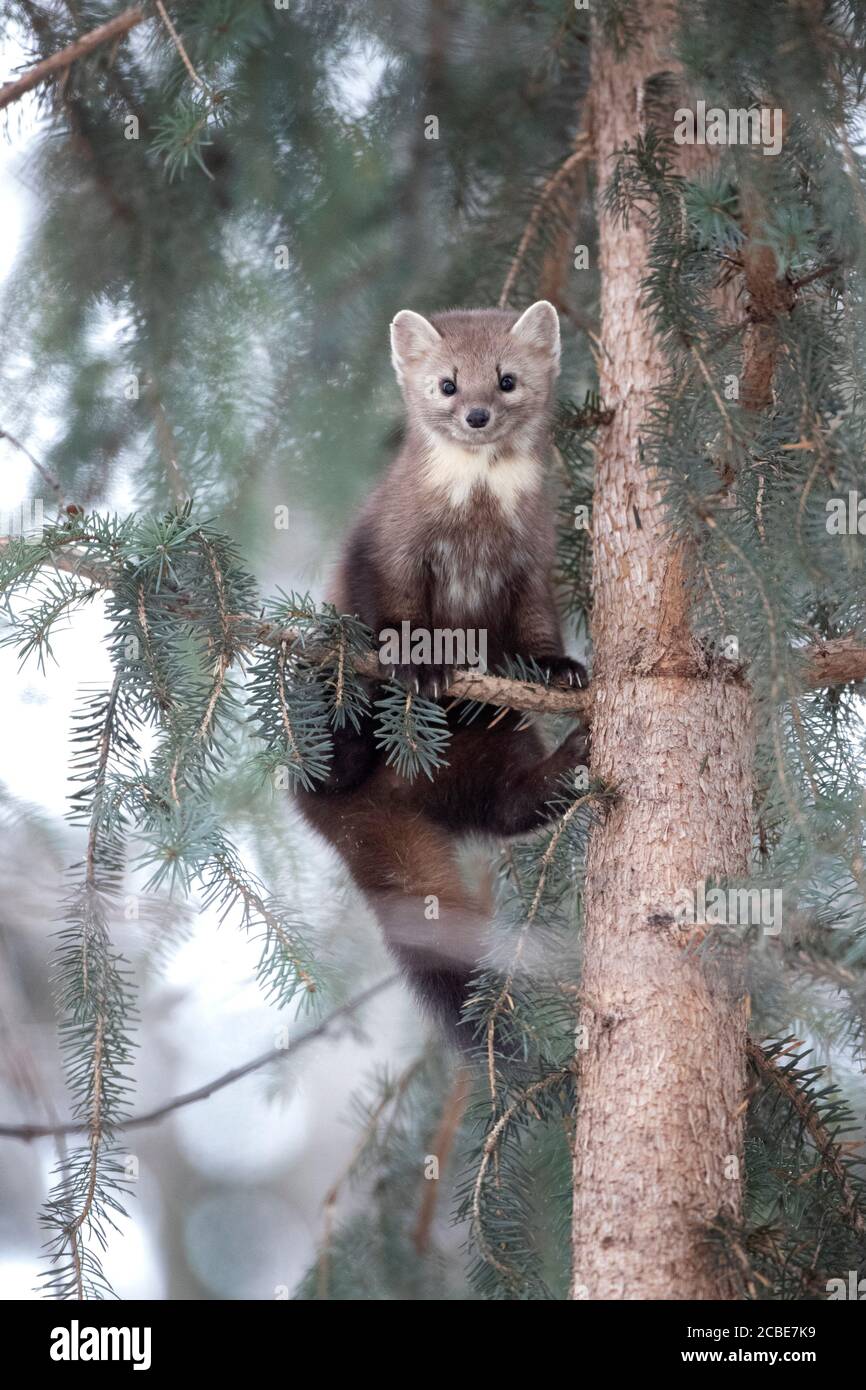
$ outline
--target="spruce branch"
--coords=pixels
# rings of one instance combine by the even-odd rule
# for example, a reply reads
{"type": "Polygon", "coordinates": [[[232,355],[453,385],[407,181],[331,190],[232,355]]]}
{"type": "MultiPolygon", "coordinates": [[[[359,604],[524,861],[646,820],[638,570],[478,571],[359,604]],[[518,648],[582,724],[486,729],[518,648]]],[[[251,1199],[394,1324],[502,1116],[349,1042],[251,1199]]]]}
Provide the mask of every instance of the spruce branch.
{"type": "MultiPolygon", "coordinates": [[[[494,940],[488,962],[476,978],[464,1017],[474,1026],[487,1081],[483,1097],[479,1093],[471,1120],[484,1132],[484,1142],[477,1147],[464,1178],[462,1212],[470,1218],[477,1255],[473,1279],[480,1287],[511,1297],[526,1296],[529,1288],[543,1291],[544,1281],[534,1259],[521,1273],[512,1261],[531,1246],[534,1184],[530,1152],[523,1153],[522,1127],[511,1124],[524,1110],[526,1069],[541,1070],[552,1080],[573,1075],[574,1006],[572,978],[576,978],[575,930],[577,858],[585,849],[588,833],[601,812],[596,806],[614,793],[596,784],[578,797],[565,777],[550,808],[559,814],[543,834],[506,850],[502,871],[517,892],[501,901],[502,926],[508,928],[511,938],[503,950],[494,940]],[[496,1192],[487,1201],[488,1168],[496,1162],[496,1192]],[[496,1047],[509,1062],[497,1072],[496,1047]]],[[[572,1111],[554,1101],[548,1118],[561,1120],[572,1111]]],[[[535,1090],[529,1095],[531,1117],[540,1120],[535,1090]]]]}
{"type": "Polygon", "coordinates": [[[786,1101],[811,1139],[823,1165],[837,1186],[842,1198],[842,1214],[858,1235],[866,1235],[866,1221],[862,1200],[852,1186],[850,1171],[844,1160],[842,1145],[838,1143],[822,1118],[817,1101],[825,1096],[827,1092],[811,1093],[811,1084],[821,1068],[803,1071],[798,1065],[805,1054],[791,1055],[800,1044],[790,1037],[767,1049],[750,1037],[747,1042],[747,1054],[751,1065],[764,1082],[771,1084],[786,1101]],[[789,1058],[785,1066],[779,1064],[779,1057],[789,1058]]]}
{"type": "Polygon", "coordinates": [[[111,1293],[105,1280],[96,1247],[106,1247],[106,1227],[125,1211],[118,1197],[125,1179],[114,1155],[114,1133],[124,1114],[132,1047],[128,1034],[133,1002],[124,962],[111,945],[107,905],[117,890],[122,859],[122,824],[112,816],[107,794],[109,759],[128,748],[132,741],[120,707],[122,684],[118,674],[107,696],[91,698],[80,718],[75,779],[84,785],[73,797],[73,818],[83,815],[88,829],[81,884],[68,901],[57,960],[57,999],[62,1018],[60,1030],[68,1077],[82,1129],[87,1133],[87,1145],[62,1160],[57,1185],[48,1200],[41,1220],[50,1234],[46,1248],[51,1267],[45,1276],[45,1292],[57,1298],[99,1298],[111,1293]]]}
{"type": "Polygon", "coordinates": [[[422,771],[431,781],[435,771],[443,762],[450,737],[445,713],[440,705],[408,690],[400,684],[390,683],[374,706],[377,714],[376,744],[385,751],[387,764],[395,767],[400,775],[411,782],[422,771]]]}
{"type": "Polygon", "coordinates": [[[858,684],[866,681],[866,643],[854,636],[845,636],[824,640],[816,640],[799,653],[802,660],[799,679],[806,690],[830,689],[848,684],[858,684]]]}
{"type": "Polygon", "coordinates": [[[204,80],[194,67],[183,41],[174,25],[162,0],[154,0],[159,15],[196,91],[196,95],[191,100],[184,97],[178,100],[173,110],[162,118],[157,125],[153,148],[164,156],[169,179],[173,179],[176,173],[185,171],[190,159],[194,160],[207,178],[213,180],[214,176],[203,157],[203,147],[210,142],[205,139],[210,122],[225,112],[227,93],[217,89],[204,80]]]}
{"type": "Polygon", "coordinates": [[[282,905],[266,897],[260,885],[244,868],[233,849],[226,840],[219,840],[214,853],[200,874],[206,888],[205,906],[216,903],[223,919],[235,905],[241,909],[243,929],[259,931],[262,950],[257,972],[260,981],[281,1008],[289,1002],[300,987],[308,996],[316,992],[317,987],[307,955],[300,941],[298,928],[282,905]]]}
{"type": "Polygon", "coordinates": [[[377,1142],[380,1122],[385,1114],[390,1111],[389,1126],[393,1126],[410,1087],[428,1060],[426,1054],[422,1053],[407,1064],[395,1079],[386,1077],[378,1100],[365,1116],[361,1134],[347,1162],[325,1196],[323,1204],[323,1231],[316,1263],[317,1283],[317,1297],[323,1301],[329,1296],[330,1268],[336,1209],[341,1191],[377,1142]]]}
{"type": "Polygon", "coordinates": [[[578,167],[592,156],[592,142],[588,133],[582,131],[576,139],[574,150],[544,184],[538,195],[507,273],[498,302],[498,308],[506,308],[528,251],[537,236],[542,218],[548,210],[552,200],[560,196],[569,179],[578,167]]]}
{"type": "Polygon", "coordinates": [[[544,1092],[573,1080],[573,1067],[569,1066],[550,1073],[525,1088],[504,1110],[486,1137],[471,1196],[470,1208],[474,1240],[481,1260],[495,1271],[507,1286],[519,1283],[515,1269],[496,1253],[486,1234],[483,1201],[485,1186],[491,1162],[497,1154],[505,1134],[524,1108],[531,1106],[544,1092]]]}
{"type": "MultiPolygon", "coordinates": [[[[530,712],[569,714],[587,720],[591,714],[593,690],[561,690],[537,684],[468,670],[454,672],[448,692],[452,697],[530,712]]],[[[792,652],[798,665],[797,688],[804,691],[866,681],[866,644],[854,634],[839,637],[817,638],[792,652]]],[[[112,565],[88,559],[98,546],[105,552],[105,537],[93,537],[93,548],[80,548],[81,532],[50,532],[44,550],[32,545],[23,546],[9,538],[0,538],[0,564],[5,552],[16,545],[29,573],[46,564],[88,580],[94,586],[109,588],[117,583],[117,572],[112,565]]],[[[307,641],[304,648],[305,661],[330,666],[337,691],[348,667],[359,677],[374,679],[381,677],[377,657],[354,642],[352,652],[307,641]]],[[[226,626],[238,651],[257,645],[268,647],[296,643],[299,631],[255,618],[250,614],[225,614],[226,626]]],[[[178,611],[194,622],[199,612],[191,597],[181,592],[173,597],[178,611]]]]}
{"type": "Polygon", "coordinates": [[[143,8],[133,6],[117,16],[87,33],[67,47],[36,64],[19,77],[0,88],[0,109],[8,106],[34,87],[64,72],[76,61],[87,56],[102,45],[120,39],[133,28],[148,18],[143,8]]]}
{"type": "MultiPolygon", "coordinates": [[[[531,713],[570,715],[588,722],[591,717],[594,689],[559,688],[466,669],[453,672],[447,692],[450,697],[531,713]]],[[[791,653],[799,663],[799,688],[807,691],[866,682],[866,642],[855,634],[816,639],[791,653]]],[[[107,563],[94,563],[80,547],[82,537],[74,531],[67,535],[51,534],[46,542],[47,550],[40,552],[37,547],[27,546],[22,553],[31,570],[46,564],[87,579],[95,586],[108,589],[116,583],[116,572],[107,563]]],[[[292,648],[299,636],[298,629],[256,617],[250,613],[231,614],[226,616],[238,647],[246,650],[255,646],[292,648]]],[[[353,651],[305,640],[304,657],[308,664],[324,664],[344,674],[349,666],[360,678],[381,680],[381,669],[375,653],[353,651]]],[[[180,593],[175,596],[177,610],[193,622],[200,613],[190,594],[180,593]]],[[[16,540],[0,536],[0,563],[4,551],[17,544],[16,540]]],[[[330,675],[338,690],[342,690],[337,674],[330,675]]]]}
{"type": "Polygon", "coordinates": [[[594,793],[587,793],[572,801],[555,823],[539,861],[537,880],[531,901],[522,923],[502,986],[487,1015],[486,1030],[486,1052],[488,1085],[494,1111],[497,1104],[497,1092],[495,1062],[495,1042],[497,1021],[505,1009],[510,1006],[514,980],[531,930],[540,910],[549,873],[561,844],[569,829],[571,823],[581,810],[596,799],[594,793]]]}

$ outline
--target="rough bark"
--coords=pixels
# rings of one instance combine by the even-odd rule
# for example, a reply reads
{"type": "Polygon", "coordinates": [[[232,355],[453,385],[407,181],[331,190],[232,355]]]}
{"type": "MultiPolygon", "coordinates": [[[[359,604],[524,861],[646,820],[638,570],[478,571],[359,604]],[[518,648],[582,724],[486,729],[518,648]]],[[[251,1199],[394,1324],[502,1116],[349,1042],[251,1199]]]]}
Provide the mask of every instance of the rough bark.
{"type": "Polygon", "coordinates": [[[696,953],[697,931],[675,925],[669,911],[676,893],[710,877],[737,876],[748,868],[752,788],[753,722],[748,687],[715,672],[690,637],[684,575],[687,558],[665,533],[663,503],[656,480],[640,455],[640,441],[652,394],[664,381],[664,358],[640,302],[647,250],[643,218],[635,217],[626,231],[604,210],[603,193],[618,151],[646,128],[652,76],[677,69],[671,55],[674,9],[662,0],[641,6],[644,36],[618,60],[596,29],[592,101],[598,171],[602,308],[601,396],[615,411],[598,444],[593,519],[594,565],[593,773],[620,786],[622,797],[590,841],[586,879],[578,1110],[575,1139],[574,1296],[604,1299],[712,1299],[732,1295],[703,1236],[709,1221],[739,1213],[743,1098],[746,1079],[746,1014],[734,961],[705,960],[696,953]]]}

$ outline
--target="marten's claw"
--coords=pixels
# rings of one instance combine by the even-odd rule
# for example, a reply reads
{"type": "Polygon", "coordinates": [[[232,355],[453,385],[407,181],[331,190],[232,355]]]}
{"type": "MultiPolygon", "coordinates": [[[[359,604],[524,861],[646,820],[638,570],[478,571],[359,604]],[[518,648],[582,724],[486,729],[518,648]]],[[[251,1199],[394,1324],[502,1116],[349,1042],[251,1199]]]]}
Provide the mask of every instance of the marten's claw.
{"type": "Polygon", "coordinates": [[[565,656],[559,657],[544,657],[536,658],[537,664],[545,674],[551,685],[562,688],[572,688],[585,689],[588,683],[586,668],[579,662],[565,656]]]}
{"type": "Polygon", "coordinates": [[[396,679],[410,691],[423,697],[437,700],[446,693],[449,683],[449,674],[446,668],[439,666],[399,666],[396,671],[396,679]]]}

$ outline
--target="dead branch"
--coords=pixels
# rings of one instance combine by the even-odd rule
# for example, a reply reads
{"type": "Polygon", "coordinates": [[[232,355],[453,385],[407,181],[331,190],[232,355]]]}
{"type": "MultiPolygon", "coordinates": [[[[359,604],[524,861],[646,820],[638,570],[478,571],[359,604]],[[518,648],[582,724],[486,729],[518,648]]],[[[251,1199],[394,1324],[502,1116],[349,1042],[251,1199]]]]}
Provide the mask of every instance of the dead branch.
{"type": "Polygon", "coordinates": [[[422,1198],[418,1216],[412,1237],[414,1246],[419,1255],[425,1254],[429,1246],[441,1178],[451,1153],[466,1107],[471,1089],[471,1072],[461,1065],[458,1069],[445,1101],[438,1126],[431,1145],[431,1153],[438,1161],[438,1173],[436,1179],[428,1179],[425,1174],[422,1198]]]}
{"type": "MultiPolygon", "coordinates": [[[[182,1094],[149,1111],[128,1120],[120,1127],[124,1130],[137,1128],[159,1121],[174,1111],[207,1098],[222,1089],[271,1063],[295,1056],[300,1049],[326,1034],[335,1023],[354,1014],[368,1002],[397,982],[400,976],[396,972],[379,981],[334,1010],[318,1024],[302,1033],[285,1048],[275,1047],[197,1088],[182,1094]]],[[[88,1122],[57,1124],[0,1124],[0,1137],[18,1139],[27,1142],[43,1137],[75,1134],[88,1130],[88,1122]]]]}

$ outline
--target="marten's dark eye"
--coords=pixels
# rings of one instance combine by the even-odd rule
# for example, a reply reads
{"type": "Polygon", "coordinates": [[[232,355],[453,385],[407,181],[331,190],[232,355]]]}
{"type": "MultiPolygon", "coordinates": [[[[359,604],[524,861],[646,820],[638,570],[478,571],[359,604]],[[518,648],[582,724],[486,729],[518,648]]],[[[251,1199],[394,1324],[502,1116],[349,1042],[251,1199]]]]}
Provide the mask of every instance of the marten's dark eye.
{"type": "Polygon", "coordinates": [[[455,381],[453,379],[445,378],[440,383],[440,389],[443,394],[447,396],[452,396],[457,390],[455,381]]]}
{"type": "Polygon", "coordinates": [[[516,380],[512,375],[506,374],[499,378],[499,389],[505,392],[510,392],[514,390],[516,385],[516,380]]]}

